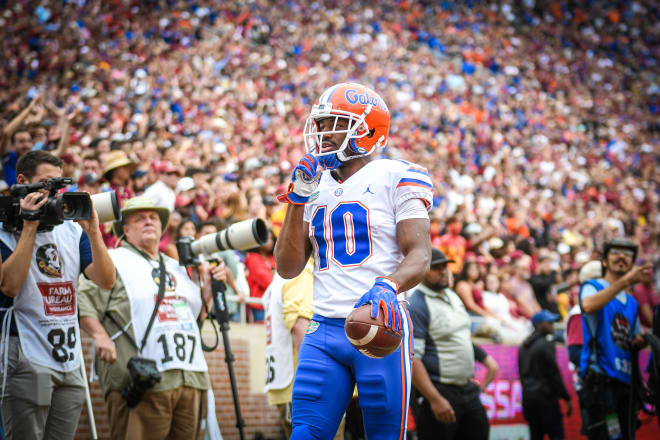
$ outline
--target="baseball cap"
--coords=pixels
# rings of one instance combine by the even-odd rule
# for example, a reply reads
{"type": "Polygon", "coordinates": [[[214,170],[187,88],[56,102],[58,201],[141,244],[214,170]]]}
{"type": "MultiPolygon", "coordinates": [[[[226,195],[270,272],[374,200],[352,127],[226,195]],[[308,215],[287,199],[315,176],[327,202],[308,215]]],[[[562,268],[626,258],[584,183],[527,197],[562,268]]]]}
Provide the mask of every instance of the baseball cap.
{"type": "Polygon", "coordinates": [[[148,172],[147,170],[140,169],[136,169],[130,177],[134,179],[139,178],[144,176],[149,173],[148,172]]]}
{"type": "Polygon", "coordinates": [[[191,189],[195,188],[195,184],[194,180],[190,177],[183,177],[177,183],[175,192],[177,193],[190,190],[191,189]]]}
{"type": "Polygon", "coordinates": [[[434,248],[432,248],[432,254],[431,259],[430,266],[432,266],[440,264],[451,263],[455,261],[453,260],[449,260],[443,252],[438,249],[434,248]]]}
{"type": "Polygon", "coordinates": [[[543,322],[556,322],[560,320],[560,315],[553,313],[546,309],[544,309],[539,312],[533,315],[531,321],[534,326],[543,322]]]}

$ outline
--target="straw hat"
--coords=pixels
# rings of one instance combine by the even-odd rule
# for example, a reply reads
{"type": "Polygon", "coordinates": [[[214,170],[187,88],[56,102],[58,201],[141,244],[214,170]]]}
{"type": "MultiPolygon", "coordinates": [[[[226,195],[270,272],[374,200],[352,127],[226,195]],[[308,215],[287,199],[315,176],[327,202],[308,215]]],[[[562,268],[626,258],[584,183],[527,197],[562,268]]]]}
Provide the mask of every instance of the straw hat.
{"type": "Polygon", "coordinates": [[[103,172],[103,177],[108,180],[108,173],[120,167],[125,166],[130,166],[131,175],[134,172],[138,165],[138,164],[130,159],[123,150],[115,150],[108,153],[105,159],[105,168],[103,172]]]}
{"type": "Polygon", "coordinates": [[[153,201],[149,198],[144,196],[138,196],[125,201],[121,211],[121,220],[118,220],[113,223],[112,229],[115,236],[120,237],[124,235],[123,230],[123,222],[129,214],[137,211],[152,210],[157,212],[161,222],[163,232],[164,231],[169,221],[170,213],[169,209],[165,207],[155,205],[153,201]]]}

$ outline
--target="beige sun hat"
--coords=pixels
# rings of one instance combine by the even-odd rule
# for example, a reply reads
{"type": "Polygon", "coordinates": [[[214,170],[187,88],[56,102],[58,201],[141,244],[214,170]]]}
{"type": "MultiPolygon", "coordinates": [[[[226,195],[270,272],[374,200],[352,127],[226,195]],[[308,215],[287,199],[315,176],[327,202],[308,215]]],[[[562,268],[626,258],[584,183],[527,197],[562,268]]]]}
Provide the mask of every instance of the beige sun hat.
{"type": "Polygon", "coordinates": [[[138,164],[129,158],[123,150],[115,150],[108,153],[105,159],[105,168],[103,172],[103,177],[108,180],[108,173],[120,167],[125,166],[129,166],[131,174],[134,172],[138,165],[138,164]]]}
{"type": "Polygon", "coordinates": [[[113,224],[112,229],[115,236],[120,237],[124,235],[123,230],[123,222],[130,213],[138,211],[151,210],[158,212],[161,223],[163,232],[164,231],[168,223],[170,215],[169,209],[165,207],[155,205],[153,201],[149,198],[144,196],[137,196],[125,201],[121,211],[121,220],[114,221],[113,224]]]}

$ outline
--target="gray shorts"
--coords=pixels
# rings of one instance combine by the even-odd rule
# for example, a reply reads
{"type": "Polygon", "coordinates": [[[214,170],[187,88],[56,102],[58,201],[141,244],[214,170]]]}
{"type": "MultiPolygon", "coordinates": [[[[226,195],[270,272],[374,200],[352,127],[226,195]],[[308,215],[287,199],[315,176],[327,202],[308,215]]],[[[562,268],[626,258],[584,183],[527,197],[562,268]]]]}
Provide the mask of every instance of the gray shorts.
{"type": "Polygon", "coordinates": [[[7,440],[18,439],[22,440],[39,439],[73,439],[75,434],[85,397],[84,383],[80,369],[64,373],[28,361],[23,354],[18,337],[11,336],[9,345],[6,386],[2,407],[2,420],[7,440]]]}

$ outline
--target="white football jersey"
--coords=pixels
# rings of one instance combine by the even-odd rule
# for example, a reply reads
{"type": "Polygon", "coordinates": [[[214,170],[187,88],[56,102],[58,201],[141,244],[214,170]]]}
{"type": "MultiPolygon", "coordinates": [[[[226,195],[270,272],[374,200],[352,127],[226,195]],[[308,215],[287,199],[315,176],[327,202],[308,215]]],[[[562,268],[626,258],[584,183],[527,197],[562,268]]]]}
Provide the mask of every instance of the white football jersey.
{"type": "Polygon", "coordinates": [[[344,182],[340,183],[332,177],[329,171],[324,171],[318,189],[318,197],[314,192],[305,207],[304,219],[309,225],[309,238],[313,246],[314,268],[314,313],[331,318],[345,318],[352,310],[358,299],[372,287],[376,277],[393,273],[404,258],[397,241],[395,214],[402,203],[414,198],[421,199],[430,210],[433,202],[433,187],[427,169],[402,160],[378,159],[368,163],[344,182]]]}

